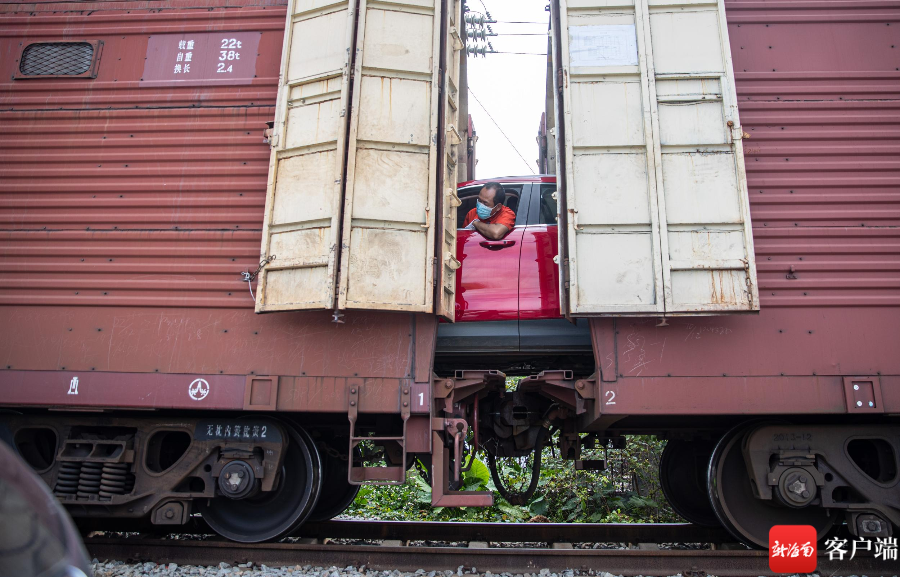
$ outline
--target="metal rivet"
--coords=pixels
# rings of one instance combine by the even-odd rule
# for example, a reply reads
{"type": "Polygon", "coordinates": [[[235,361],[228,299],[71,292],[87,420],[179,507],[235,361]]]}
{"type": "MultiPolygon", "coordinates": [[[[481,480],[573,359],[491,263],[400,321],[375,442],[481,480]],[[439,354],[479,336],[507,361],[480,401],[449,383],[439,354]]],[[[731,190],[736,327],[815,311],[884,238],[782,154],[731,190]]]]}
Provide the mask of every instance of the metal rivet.
{"type": "Polygon", "coordinates": [[[408,407],[409,403],[405,401],[404,400],[403,405],[404,407],[408,407]]]}
{"type": "Polygon", "coordinates": [[[874,402],[870,401],[868,403],[869,408],[870,407],[874,407],[874,402]]]}
{"type": "Polygon", "coordinates": [[[350,394],[356,394],[357,390],[354,388],[352,388],[350,392],[352,393],[350,394]]]}
{"type": "Polygon", "coordinates": [[[854,390],[859,390],[859,386],[858,385],[854,385],[854,390]]]}
{"type": "Polygon", "coordinates": [[[356,402],[354,401],[350,401],[350,406],[355,406],[356,404],[356,402]]]}
{"type": "Polygon", "coordinates": [[[858,407],[861,407],[862,405],[862,401],[857,401],[857,403],[856,403],[858,407]]]}

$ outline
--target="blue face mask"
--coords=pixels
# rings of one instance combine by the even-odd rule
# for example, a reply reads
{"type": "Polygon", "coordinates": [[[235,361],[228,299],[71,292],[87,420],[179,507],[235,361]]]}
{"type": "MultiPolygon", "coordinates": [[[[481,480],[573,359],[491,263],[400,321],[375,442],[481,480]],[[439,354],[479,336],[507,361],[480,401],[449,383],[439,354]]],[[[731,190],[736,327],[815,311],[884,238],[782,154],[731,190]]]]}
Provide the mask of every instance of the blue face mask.
{"type": "Polygon", "coordinates": [[[479,200],[476,203],[477,214],[480,220],[485,220],[491,217],[492,209],[483,204],[479,200]]]}

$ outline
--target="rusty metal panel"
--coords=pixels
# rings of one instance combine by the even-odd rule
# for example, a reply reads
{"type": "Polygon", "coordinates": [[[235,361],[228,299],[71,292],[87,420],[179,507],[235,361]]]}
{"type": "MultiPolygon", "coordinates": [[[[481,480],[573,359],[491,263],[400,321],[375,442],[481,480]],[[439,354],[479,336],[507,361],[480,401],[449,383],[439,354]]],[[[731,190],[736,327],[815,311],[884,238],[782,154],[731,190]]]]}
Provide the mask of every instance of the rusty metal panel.
{"type": "Polygon", "coordinates": [[[258,410],[271,411],[276,410],[279,381],[279,377],[275,376],[251,376],[247,376],[244,403],[244,410],[258,410]]]}
{"type": "MultiPolygon", "coordinates": [[[[844,414],[848,412],[844,399],[841,377],[748,377],[726,381],[714,377],[692,378],[673,377],[669,378],[652,377],[623,379],[615,383],[603,383],[601,387],[603,402],[599,409],[601,415],[761,415],[844,414]]],[[[900,405],[886,408],[888,412],[900,412],[900,405]]]]}
{"type": "MultiPolygon", "coordinates": [[[[791,375],[802,376],[900,374],[900,356],[895,354],[897,342],[895,328],[900,321],[900,307],[786,308],[764,309],[757,318],[729,317],[707,317],[669,320],[666,326],[659,326],[655,319],[619,319],[616,323],[616,355],[619,377],[671,376],[716,377],[791,375]]],[[[605,334],[601,321],[592,321],[592,331],[599,336],[605,334]]]]}
{"type": "Polygon", "coordinates": [[[260,261],[268,263],[261,273],[256,308],[257,312],[330,308],[334,305],[339,246],[349,99],[351,91],[350,72],[355,18],[354,2],[325,0],[290,0],[281,61],[281,78],[273,136],[260,261]]]}
{"type": "Polygon", "coordinates": [[[59,370],[43,371],[26,371],[8,370],[0,372],[0,385],[4,391],[0,404],[8,406],[37,406],[76,409],[133,408],[209,410],[239,410],[243,408],[245,377],[240,375],[123,373],[59,370]]]}
{"type": "Polygon", "coordinates": [[[885,396],[878,410],[863,410],[848,406],[842,377],[837,376],[770,376],[766,377],[719,378],[715,377],[637,377],[621,379],[614,383],[602,382],[599,391],[603,402],[595,407],[594,419],[601,416],[648,415],[782,415],[850,414],[858,412],[900,414],[900,376],[880,377],[885,396]]]}
{"type": "Polygon", "coordinates": [[[668,1],[645,0],[611,3],[563,2],[560,9],[562,94],[567,162],[566,221],[568,228],[569,310],[574,316],[649,313],[679,314],[743,312],[759,309],[739,121],[723,4],[714,0],[694,0],[673,5],[668,1]]]}
{"type": "MultiPolygon", "coordinates": [[[[438,318],[432,315],[422,314],[416,314],[413,327],[415,340],[414,345],[417,351],[430,351],[434,350],[436,341],[438,318]]],[[[433,357],[425,354],[418,354],[415,358],[415,365],[413,375],[415,382],[420,383],[427,383],[429,391],[433,373],[433,357]]]]}
{"type": "Polygon", "coordinates": [[[413,316],[382,313],[348,313],[345,325],[335,325],[326,311],[273,315],[255,315],[250,307],[239,310],[190,308],[105,306],[83,307],[31,306],[27,307],[0,307],[0,322],[17,330],[0,333],[1,368],[25,370],[57,370],[205,374],[412,378],[413,362],[427,362],[434,350],[426,343],[417,348],[412,335],[413,316]]]}
{"type": "Polygon", "coordinates": [[[880,378],[876,376],[863,376],[859,377],[844,377],[843,381],[846,405],[848,413],[874,413],[878,414],[886,412],[885,411],[881,389],[880,378]]]}

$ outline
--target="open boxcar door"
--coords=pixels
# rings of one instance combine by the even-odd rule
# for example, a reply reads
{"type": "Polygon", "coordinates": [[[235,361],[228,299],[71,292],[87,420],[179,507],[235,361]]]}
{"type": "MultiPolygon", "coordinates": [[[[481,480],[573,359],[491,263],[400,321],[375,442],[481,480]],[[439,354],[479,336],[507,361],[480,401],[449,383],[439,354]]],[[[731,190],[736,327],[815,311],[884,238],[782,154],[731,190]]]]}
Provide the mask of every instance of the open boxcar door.
{"type": "Polygon", "coordinates": [[[291,0],[289,4],[270,161],[262,245],[262,259],[272,259],[260,272],[256,312],[332,308],[334,304],[346,138],[348,116],[346,112],[350,94],[350,67],[354,26],[354,0],[339,2],[324,0],[291,0]]]}
{"type": "Polygon", "coordinates": [[[612,4],[598,0],[560,0],[553,25],[559,27],[554,66],[557,76],[556,106],[561,109],[564,137],[558,141],[566,187],[561,205],[561,263],[568,268],[568,287],[563,287],[570,314],[577,316],[641,314],[701,314],[755,311],[759,309],[751,226],[732,68],[723,3],[715,0],[688,0],[675,6],[665,0],[617,0],[612,4]]]}
{"type": "Polygon", "coordinates": [[[274,258],[261,272],[257,311],[339,308],[436,313],[453,318],[455,246],[455,211],[445,208],[455,200],[455,191],[448,199],[446,182],[454,181],[456,138],[441,139],[442,123],[455,135],[460,43],[457,28],[461,8],[459,0],[393,0],[389,3],[364,0],[293,0],[289,8],[264,228],[262,258],[274,258]],[[452,218],[449,227],[435,221],[441,209],[452,218]],[[453,163],[441,171],[439,162],[453,163]],[[445,287],[436,292],[436,281],[445,287]]]}
{"type": "Polygon", "coordinates": [[[345,309],[371,309],[433,313],[435,309],[435,260],[438,202],[442,202],[438,180],[440,113],[443,50],[442,5],[458,3],[450,0],[393,0],[389,3],[361,0],[360,7],[349,141],[338,308],[345,309]]]}

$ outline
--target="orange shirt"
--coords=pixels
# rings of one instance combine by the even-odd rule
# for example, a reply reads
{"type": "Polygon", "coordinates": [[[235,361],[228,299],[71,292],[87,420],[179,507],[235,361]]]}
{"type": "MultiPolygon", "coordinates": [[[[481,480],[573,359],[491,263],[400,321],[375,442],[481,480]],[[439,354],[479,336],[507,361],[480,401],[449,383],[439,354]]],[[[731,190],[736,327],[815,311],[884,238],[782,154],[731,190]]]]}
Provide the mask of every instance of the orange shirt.
{"type": "MultiPolygon", "coordinates": [[[[486,221],[481,221],[490,224],[500,224],[505,226],[510,230],[514,229],[515,219],[515,212],[505,206],[501,206],[499,211],[486,221]]],[[[463,227],[465,227],[478,218],[477,213],[477,208],[472,208],[467,214],[463,227]]]]}

